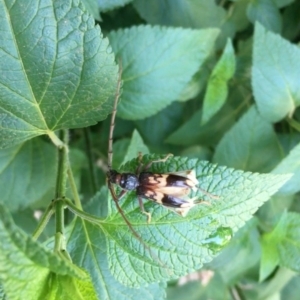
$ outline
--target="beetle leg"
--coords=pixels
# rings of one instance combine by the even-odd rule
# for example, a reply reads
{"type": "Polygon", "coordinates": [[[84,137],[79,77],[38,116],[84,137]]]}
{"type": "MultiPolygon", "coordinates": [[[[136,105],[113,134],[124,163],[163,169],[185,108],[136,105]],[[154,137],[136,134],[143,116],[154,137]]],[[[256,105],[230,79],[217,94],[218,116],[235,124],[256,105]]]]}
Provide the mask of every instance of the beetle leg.
{"type": "Polygon", "coordinates": [[[122,190],[118,196],[117,197],[117,201],[119,201],[127,192],[127,190],[122,190]]]}
{"type": "Polygon", "coordinates": [[[173,156],[174,155],[170,153],[166,155],[167,156],[162,159],[154,160],[149,162],[144,168],[144,170],[146,170],[150,168],[153,163],[164,162],[166,162],[169,157],[173,156]]]}
{"type": "Polygon", "coordinates": [[[139,164],[136,170],[136,174],[140,174],[141,171],[143,167],[142,160],[143,155],[141,154],[143,153],[139,152],[138,155],[139,164]]]}
{"type": "Polygon", "coordinates": [[[143,214],[147,215],[147,222],[148,224],[151,223],[151,213],[150,213],[145,210],[143,202],[141,197],[138,197],[140,207],[143,214]]]}

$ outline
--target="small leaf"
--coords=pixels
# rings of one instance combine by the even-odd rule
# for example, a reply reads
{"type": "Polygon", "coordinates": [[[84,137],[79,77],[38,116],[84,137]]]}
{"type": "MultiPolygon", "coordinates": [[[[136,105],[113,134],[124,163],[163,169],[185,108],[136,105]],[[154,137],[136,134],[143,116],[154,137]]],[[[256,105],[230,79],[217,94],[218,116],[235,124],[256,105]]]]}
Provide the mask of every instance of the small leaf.
{"type": "Polygon", "coordinates": [[[9,0],[0,4],[1,33],[6,38],[0,40],[0,87],[1,91],[0,106],[0,147],[4,148],[12,146],[38,135],[48,134],[56,130],[70,128],[78,128],[91,125],[105,118],[112,109],[105,101],[115,91],[118,73],[107,39],[103,39],[99,27],[94,25],[94,20],[83,9],[82,5],[79,1],[65,0],[62,4],[61,0],[47,1],[42,3],[34,1],[26,7],[22,0],[13,1],[9,0]]]}
{"type": "Polygon", "coordinates": [[[131,140],[124,158],[122,164],[138,156],[139,153],[146,154],[150,153],[149,152],[148,148],[144,143],[140,135],[137,130],[134,130],[131,140]]]}
{"type": "Polygon", "coordinates": [[[279,192],[280,195],[289,195],[294,194],[300,191],[299,181],[300,179],[300,142],[298,145],[294,147],[288,155],[288,156],[283,159],[276,167],[272,172],[272,173],[277,174],[288,173],[292,173],[294,174],[292,178],[283,186],[282,187],[279,192]]]}
{"type": "Polygon", "coordinates": [[[273,259],[275,265],[275,259],[279,260],[279,265],[288,268],[297,272],[299,272],[300,270],[299,253],[300,249],[300,234],[299,230],[300,222],[300,214],[296,213],[288,212],[290,213],[283,213],[277,225],[272,232],[268,233],[263,236],[263,240],[268,244],[268,250],[272,247],[276,254],[272,253],[273,259]]]}
{"type": "Polygon", "coordinates": [[[0,150],[0,185],[1,195],[0,202],[5,204],[10,210],[15,210],[25,208],[42,199],[48,199],[48,203],[54,196],[55,178],[57,153],[54,146],[39,139],[34,139],[7,149],[0,150]]]}
{"type": "Polygon", "coordinates": [[[282,25],[282,21],[281,16],[279,10],[273,0],[251,0],[247,8],[247,15],[249,19],[252,23],[259,22],[267,29],[274,32],[279,33],[281,32],[282,25]]]}
{"type": "Polygon", "coordinates": [[[89,279],[85,272],[69,262],[61,258],[38,243],[34,241],[16,226],[13,223],[8,211],[4,206],[0,204],[0,258],[1,262],[0,267],[0,280],[9,299],[37,299],[37,295],[47,290],[51,289],[51,282],[49,282],[49,275],[53,272],[60,275],[73,277],[85,280],[89,279]]]}
{"type": "Polygon", "coordinates": [[[266,235],[265,235],[262,240],[261,244],[262,250],[261,260],[259,272],[259,281],[261,282],[265,280],[275,269],[278,265],[279,261],[279,257],[278,252],[274,247],[274,241],[266,235]]]}
{"type": "Polygon", "coordinates": [[[62,300],[60,299],[69,300],[80,300],[84,299],[95,300],[99,299],[96,295],[94,288],[91,282],[89,281],[76,278],[73,278],[69,276],[64,276],[52,273],[47,280],[52,283],[42,294],[39,299],[45,299],[62,300]]]}
{"type": "Polygon", "coordinates": [[[295,45],[291,44],[277,35],[266,31],[258,22],[255,27],[253,59],[252,78],[252,83],[256,102],[259,110],[262,116],[272,122],[276,122],[282,119],[288,115],[291,116],[296,108],[300,103],[299,73],[300,67],[300,49],[295,45]]]}
{"type": "MultiPolygon", "coordinates": [[[[135,193],[127,193],[122,199],[122,208],[129,219],[144,241],[151,248],[152,256],[132,234],[116,209],[114,203],[111,203],[111,212],[102,230],[106,233],[110,268],[115,277],[124,284],[130,286],[174,278],[181,276],[201,267],[204,262],[208,262],[223,249],[230,239],[233,232],[244,225],[251,217],[254,212],[292,176],[290,175],[280,175],[260,174],[238,171],[224,167],[220,167],[194,159],[189,160],[185,158],[174,157],[169,159],[163,164],[157,163],[152,165],[151,171],[155,173],[174,172],[180,170],[195,170],[202,189],[220,197],[218,200],[213,200],[199,192],[197,194],[199,198],[211,202],[211,205],[200,205],[190,211],[188,215],[184,218],[153,202],[149,201],[144,202],[145,209],[152,214],[152,222],[148,225],[145,215],[140,212],[135,193]]],[[[138,158],[126,164],[120,171],[133,172],[138,164],[138,158]]],[[[158,158],[154,155],[145,156],[143,160],[144,164],[158,158]]]]}
{"type": "Polygon", "coordinates": [[[254,171],[266,172],[271,170],[281,158],[281,150],[278,141],[271,123],[263,119],[257,111],[255,106],[252,106],[242,117],[223,137],[217,147],[213,160],[215,162],[239,169],[254,171]]]}
{"type": "Polygon", "coordinates": [[[203,106],[203,115],[201,121],[201,125],[206,123],[218,112],[225,102],[228,94],[228,90],[227,83],[233,75],[235,71],[235,61],[234,50],[232,46],[231,40],[228,40],[226,46],[222,55],[220,59],[214,68],[210,77],[205,95],[203,106]]]}
{"type": "Polygon", "coordinates": [[[191,80],[193,75],[197,72],[210,53],[218,33],[217,29],[196,30],[177,28],[173,28],[141,26],[109,33],[109,38],[114,51],[118,57],[122,59],[123,74],[122,72],[123,85],[122,100],[118,107],[118,115],[123,118],[127,119],[136,120],[143,119],[153,115],[167,106],[180,97],[181,92],[191,80]]]}

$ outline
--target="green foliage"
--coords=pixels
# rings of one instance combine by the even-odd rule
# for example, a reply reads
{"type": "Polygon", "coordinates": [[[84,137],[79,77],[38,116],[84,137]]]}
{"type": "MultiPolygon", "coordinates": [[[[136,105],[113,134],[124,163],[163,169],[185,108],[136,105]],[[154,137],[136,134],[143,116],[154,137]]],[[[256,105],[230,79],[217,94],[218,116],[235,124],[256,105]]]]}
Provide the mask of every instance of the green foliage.
{"type": "MultiPolygon", "coordinates": [[[[0,3],[0,262],[0,299],[145,299],[217,299],[280,299],[294,300],[299,289],[300,253],[299,159],[300,135],[299,111],[300,97],[299,72],[300,68],[299,35],[299,0],[260,0],[218,1],[196,0],[98,0],[43,0],[39,1],[7,0],[0,3]],[[153,163],[148,171],[156,173],[172,173],[193,170],[199,183],[198,189],[186,189],[187,198],[195,204],[184,218],[173,209],[143,198],[144,209],[151,214],[151,223],[141,211],[135,190],[126,193],[118,202],[124,214],[124,219],[105,184],[106,180],[110,119],[118,83],[118,64],[122,70],[121,96],[117,108],[117,117],[115,122],[113,167],[120,172],[134,173],[154,160],[162,160],[169,152],[175,155],[163,161],[153,163]]],[[[113,184],[114,191],[119,195],[122,188],[113,184]]]]}
{"type": "Polygon", "coordinates": [[[189,82],[194,74],[201,66],[211,51],[218,33],[217,29],[195,30],[174,28],[141,26],[109,33],[109,38],[113,49],[116,55],[122,62],[123,74],[122,72],[123,86],[122,101],[118,108],[118,115],[123,118],[133,120],[143,119],[153,115],[177,99],[183,89],[189,82]],[[180,39],[180,43],[175,42],[180,39]]]}
{"type": "Polygon", "coordinates": [[[229,39],[222,55],[219,61],[215,66],[213,70],[209,79],[206,93],[204,98],[203,109],[203,116],[201,120],[202,125],[212,118],[220,109],[225,102],[228,94],[227,81],[230,80],[234,73],[235,69],[235,61],[234,52],[231,41],[229,39]]]}

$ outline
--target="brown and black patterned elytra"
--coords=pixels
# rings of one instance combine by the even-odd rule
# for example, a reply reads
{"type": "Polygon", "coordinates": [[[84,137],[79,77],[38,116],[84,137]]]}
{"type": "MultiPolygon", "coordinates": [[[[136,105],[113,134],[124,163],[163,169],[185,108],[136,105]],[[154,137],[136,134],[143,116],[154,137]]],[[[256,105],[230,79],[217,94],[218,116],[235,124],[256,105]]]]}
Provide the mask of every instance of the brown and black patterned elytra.
{"type": "MultiPolygon", "coordinates": [[[[196,201],[196,198],[189,198],[188,196],[191,190],[197,189],[198,180],[196,179],[195,172],[190,170],[171,173],[164,173],[162,174],[150,172],[145,172],[137,173],[141,169],[140,165],[137,169],[136,173],[119,173],[112,169],[109,174],[109,180],[112,184],[116,184],[122,188],[122,191],[118,199],[126,193],[126,191],[135,191],[138,198],[141,209],[142,212],[148,215],[148,221],[150,221],[150,215],[145,210],[143,205],[142,198],[151,200],[185,217],[187,211],[201,201],[196,201]]],[[[170,155],[161,160],[165,161],[170,155]]],[[[148,163],[147,168],[148,168],[152,165],[148,163]]]]}

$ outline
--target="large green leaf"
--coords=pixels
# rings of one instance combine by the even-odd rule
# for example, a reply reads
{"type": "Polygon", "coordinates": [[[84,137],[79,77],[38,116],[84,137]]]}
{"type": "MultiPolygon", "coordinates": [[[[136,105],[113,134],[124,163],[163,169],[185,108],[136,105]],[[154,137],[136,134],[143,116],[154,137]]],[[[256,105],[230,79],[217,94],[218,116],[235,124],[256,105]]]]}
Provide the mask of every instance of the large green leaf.
{"type": "Polygon", "coordinates": [[[128,29],[115,31],[109,34],[109,38],[113,49],[117,56],[121,59],[123,71],[122,75],[123,85],[122,99],[118,107],[118,115],[126,119],[136,120],[145,118],[153,115],[167,106],[180,97],[181,92],[187,85],[210,53],[218,33],[217,29],[196,30],[177,28],[139,26],[128,29]]]}
{"type": "MultiPolygon", "coordinates": [[[[127,217],[151,251],[136,239],[116,209],[115,204],[110,200],[108,210],[108,216],[102,220],[98,229],[87,222],[75,229],[77,235],[82,226],[86,227],[83,240],[78,244],[78,238],[70,238],[70,243],[74,240],[71,252],[81,257],[75,261],[80,262],[80,266],[97,275],[98,280],[108,274],[107,268],[101,268],[104,258],[103,239],[106,238],[107,251],[106,253],[110,270],[116,279],[125,285],[135,287],[152,282],[164,281],[184,275],[191,271],[199,268],[205,263],[210,261],[228,242],[234,232],[245,224],[256,210],[289,179],[291,175],[282,175],[245,173],[224,167],[219,167],[196,159],[176,158],[170,158],[164,163],[157,163],[152,165],[152,171],[158,173],[182,170],[195,170],[202,189],[219,196],[219,199],[212,199],[199,191],[195,193],[199,198],[210,202],[210,205],[200,205],[192,209],[185,218],[177,215],[162,206],[150,201],[145,201],[145,209],[152,214],[152,222],[148,225],[146,216],[141,213],[135,192],[128,193],[119,201],[127,217]],[[88,258],[84,249],[88,243],[91,253],[88,258]],[[88,231],[91,236],[86,237],[88,231]],[[101,259],[98,257],[101,251],[101,259]]],[[[134,172],[139,162],[137,158],[126,164],[120,171],[134,172]]],[[[147,155],[142,158],[144,164],[159,157],[154,155],[147,155]]],[[[104,201],[104,196],[100,194],[97,198],[100,203],[104,201]]]]}
{"type": "Polygon", "coordinates": [[[48,199],[48,203],[54,197],[55,179],[57,154],[54,146],[39,139],[34,139],[10,148],[0,150],[0,188],[1,192],[0,199],[0,203],[4,203],[9,209],[14,210],[26,207],[42,199],[48,199]]]}
{"type": "Polygon", "coordinates": [[[32,1],[28,2],[8,0],[0,3],[0,30],[3,37],[0,41],[0,118],[1,122],[0,133],[0,147],[8,147],[38,135],[46,134],[52,131],[64,128],[76,128],[91,125],[105,118],[111,109],[110,105],[103,105],[110,95],[114,93],[117,77],[117,68],[114,62],[114,55],[111,53],[107,39],[103,39],[99,27],[95,26],[93,20],[84,10],[80,2],[69,0],[64,1],[54,0],[32,1]]]}
{"type": "Polygon", "coordinates": [[[269,32],[258,23],[255,27],[252,76],[252,83],[256,102],[261,115],[270,121],[277,122],[288,115],[292,115],[296,107],[300,105],[300,92],[299,81],[300,59],[300,49],[295,45],[291,44],[277,35],[269,32]]]}
{"type": "MultiPolygon", "coordinates": [[[[38,243],[34,241],[15,225],[13,223],[8,211],[4,206],[0,204],[0,237],[1,241],[0,246],[0,280],[9,299],[47,299],[46,295],[48,295],[55,286],[55,282],[50,278],[53,276],[58,276],[62,279],[70,281],[74,280],[81,283],[77,288],[90,291],[90,296],[92,296],[91,285],[88,277],[85,272],[69,262],[62,259],[42,246],[38,243]]],[[[83,298],[75,297],[72,299],[81,299],[83,298]]],[[[64,288],[69,288],[66,284],[64,288]]],[[[92,297],[89,299],[96,299],[92,297]]],[[[60,284],[64,284],[62,281],[60,284]]],[[[59,299],[56,297],[53,299],[59,299]]]]}
{"type": "Polygon", "coordinates": [[[223,137],[216,149],[214,157],[214,162],[236,168],[246,170],[253,171],[268,172],[272,170],[280,159],[282,155],[280,146],[271,123],[262,118],[258,112],[255,106],[252,106],[243,116],[223,137]]]}

